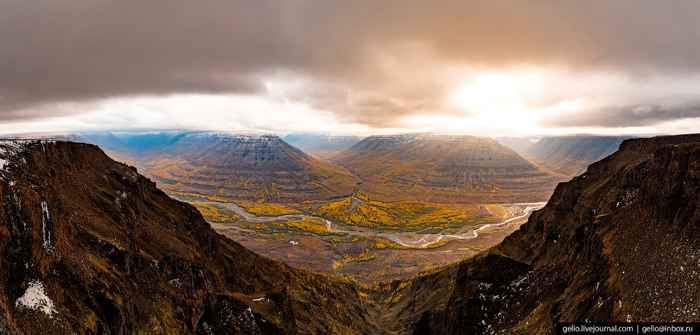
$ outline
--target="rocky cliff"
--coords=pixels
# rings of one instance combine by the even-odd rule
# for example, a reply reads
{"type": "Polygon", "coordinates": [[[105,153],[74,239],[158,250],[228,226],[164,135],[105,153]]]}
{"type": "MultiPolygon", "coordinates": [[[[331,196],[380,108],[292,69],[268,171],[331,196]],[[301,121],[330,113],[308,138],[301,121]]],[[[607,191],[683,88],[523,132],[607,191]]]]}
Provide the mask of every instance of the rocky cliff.
{"type": "Polygon", "coordinates": [[[0,142],[0,334],[183,334],[376,333],[376,328],[368,311],[372,310],[354,284],[296,269],[257,255],[213,231],[194,207],[171,199],[129,166],[112,161],[97,146],[75,143],[19,140],[0,142]]]}
{"type": "Polygon", "coordinates": [[[700,239],[700,134],[624,141],[616,153],[590,166],[586,172],[568,182],[559,185],[547,205],[532,215],[527,223],[497,246],[473,258],[429,275],[419,277],[406,283],[396,283],[382,291],[389,311],[384,317],[385,327],[399,333],[466,334],[519,334],[552,333],[556,321],[698,321],[700,317],[700,239]]]}

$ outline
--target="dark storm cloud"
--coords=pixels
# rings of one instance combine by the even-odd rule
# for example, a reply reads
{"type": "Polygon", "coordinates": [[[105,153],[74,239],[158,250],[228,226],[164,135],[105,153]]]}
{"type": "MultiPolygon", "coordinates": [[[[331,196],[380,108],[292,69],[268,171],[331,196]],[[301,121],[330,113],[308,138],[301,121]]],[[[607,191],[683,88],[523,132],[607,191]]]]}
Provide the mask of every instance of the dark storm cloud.
{"type": "Polygon", "coordinates": [[[561,115],[540,120],[540,125],[547,127],[620,127],[652,126],[664,121],[668,121],[700,117],[700,100],[695,103],[681,106],[667,107],[656,105],[609,106],[575,113],[561,115]]]}
{"type": "MultiPolygon", "coordinates": [[[[588,69],[610,69],[632,74],[697,72],[700,68],[699,1],[515,1],[498,0],[486,1],[339,1],[230,1],[218,0],[196,1],[0,1],[0,120],[49,116],[53,111],[44,104],[65,101],[87,101],[118,96],[182,93],[265,93],[264,77],[281,69],[325,84],[316,92],[298,92],[293,98],[335,112],[344,119],[373,126],[389,125],[397,116],[438,111],[456,80],[441,72],[455,65],[496,68],[520,65],[557,65],[584,71],[588,69]]],[[[671,111],[662,114],[672,118],[680,115],[671,111]]]]}

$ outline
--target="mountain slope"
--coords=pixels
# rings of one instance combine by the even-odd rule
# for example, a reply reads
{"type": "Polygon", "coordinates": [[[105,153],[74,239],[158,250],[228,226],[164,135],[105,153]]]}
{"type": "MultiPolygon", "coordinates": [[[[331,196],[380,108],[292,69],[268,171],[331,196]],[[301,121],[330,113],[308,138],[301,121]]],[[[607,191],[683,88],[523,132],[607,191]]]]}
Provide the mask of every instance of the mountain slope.
{"type": "Polygon", "coordinates": [[[606,157],[616,151],[622,142],[631,137],[613,136],[560,136],[556,137],[544,137],[532,145],[521,151],[523,156],[533,162],[553,171],[569,176],[574,176],[579,174],[585,170],[587,166],[594,162],[606,157]]]}
{"type": "Polygon", "coordinates": [[[497,246],[473,258],[432,274],[420,277],[384,292],[389,303],[383,319],[386,327],[401,333],[446,334],[513,334],[554,333],[553,326],[560,321],[699,321],[700,289],[697,282],[700,271],[700,241],[696,238],[700,232],[700,134],[624,141],[616,153],[590,166],[584,174],[558,186],[547,205],[531,215],[527,223],[497,246]]]}
{"type": "Polygon", "coordinates": [[[96,146],[69,142],[11,141],[0,141],[0,334],[218,334],[375,333],[376,329],[367,311],[372,310],[360,296],[354,284],[299,270],[257,255],[213,231],[193,206],[173,200],[156,188],[154,183],[136,173],[134,169],[110,159],[96,146]]]}
{"type": "Polygon", "coordinates": [[[310,156],[283,141],[275,135],[254,135],[219,133],[191,133],[180,137],[174,142],[145,152],[138,155],[140,165],[146,175],[157,180],[159,187],[171,190],[204,194],[233,199],[248,199],[281,202],[297,202],[309,200],[325,200],[332,197],[351,194],[360,180],[343,168],[310,156]]]}
{"type": "Polygon", "coordinates": [[[547,199],[556,183],[563,180],[563,176],[559,176],[533,165],[512,150],[487,137],[426,135],[371,136],[330,158],[364,179],[361,192],[377,200],[417,200],[439,202],[520,202],[543,201],[547,199]]]}
{"type": "Polygon", "coordinates": [[[312,133],[293,133],[283,137],[284,141],[308,153],[324,158],[336,152],[344,150],[360,141],[360,137],[356,136],[347,136],[312,133]]]}

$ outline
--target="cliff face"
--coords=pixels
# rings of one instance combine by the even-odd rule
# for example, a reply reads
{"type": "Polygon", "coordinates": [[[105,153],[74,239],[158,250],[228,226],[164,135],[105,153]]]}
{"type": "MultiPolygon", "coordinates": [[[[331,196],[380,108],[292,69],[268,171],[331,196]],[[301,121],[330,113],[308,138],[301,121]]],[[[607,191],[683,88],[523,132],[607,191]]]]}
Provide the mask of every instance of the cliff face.
{"type": "Polygon", "coordinates": [[[558,186],[547,205],[532,215],[527,223],[497,246],[485,253],[439,272],[415,279],[402,285],[395,284],[393,290],[384,294],[399,298],[389,305],[392,309],[383,319],[387,327],[400,332],[516,334],[552,333],[556,321],[697,321],[700,317],[700,288],[697,283],[700,273],[700,208],[700,134],[624,141],[618,152],[590,166],[584,174],[558,186]]]}
{"type": "Polygon", "coordinates": [[[367,311],[372,309],[360,296],[354,284],[299,270],[257,255],[213,231],[192,206],[171,199],[133,169],[123,164],[114,162],[95,146],[77,143],[26,141],[0,141],[0,334],[131,334],[135,333],[150,334],[361,333],[373,333],[376,329],[367,311]]]}
{"type": "Polygon", "coordinates": [[[503,146],[494,140],[486,137],[429,135],[397,135],[393,136],[371,136],[330,158],[364,179],[361,192],[379,200],[417,200],[441,202],[470,202],[474,203],[546,201],[557,182],[562,181],[563,177],[535,166],[510,149],[503,146]]]}

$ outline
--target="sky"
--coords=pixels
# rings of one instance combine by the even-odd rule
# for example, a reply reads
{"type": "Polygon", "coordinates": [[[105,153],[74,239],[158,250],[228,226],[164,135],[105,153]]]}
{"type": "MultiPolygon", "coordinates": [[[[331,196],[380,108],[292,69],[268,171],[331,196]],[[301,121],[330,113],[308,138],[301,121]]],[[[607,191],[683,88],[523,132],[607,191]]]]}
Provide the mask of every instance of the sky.
{"type": "Polygon", "coordinates": [[[592,1],[512,0],[468,1],[379,0],[365,1],[321,0],[288,0],[48,1],[0,0],[0,134],[27,132],[178,129],[288,133],[306,131],[364,135],[415,132],[509,136],[541,134],[670,134],[698,132],[700,119],[700,0],[655,1],[639,0],[592,1]]]}

